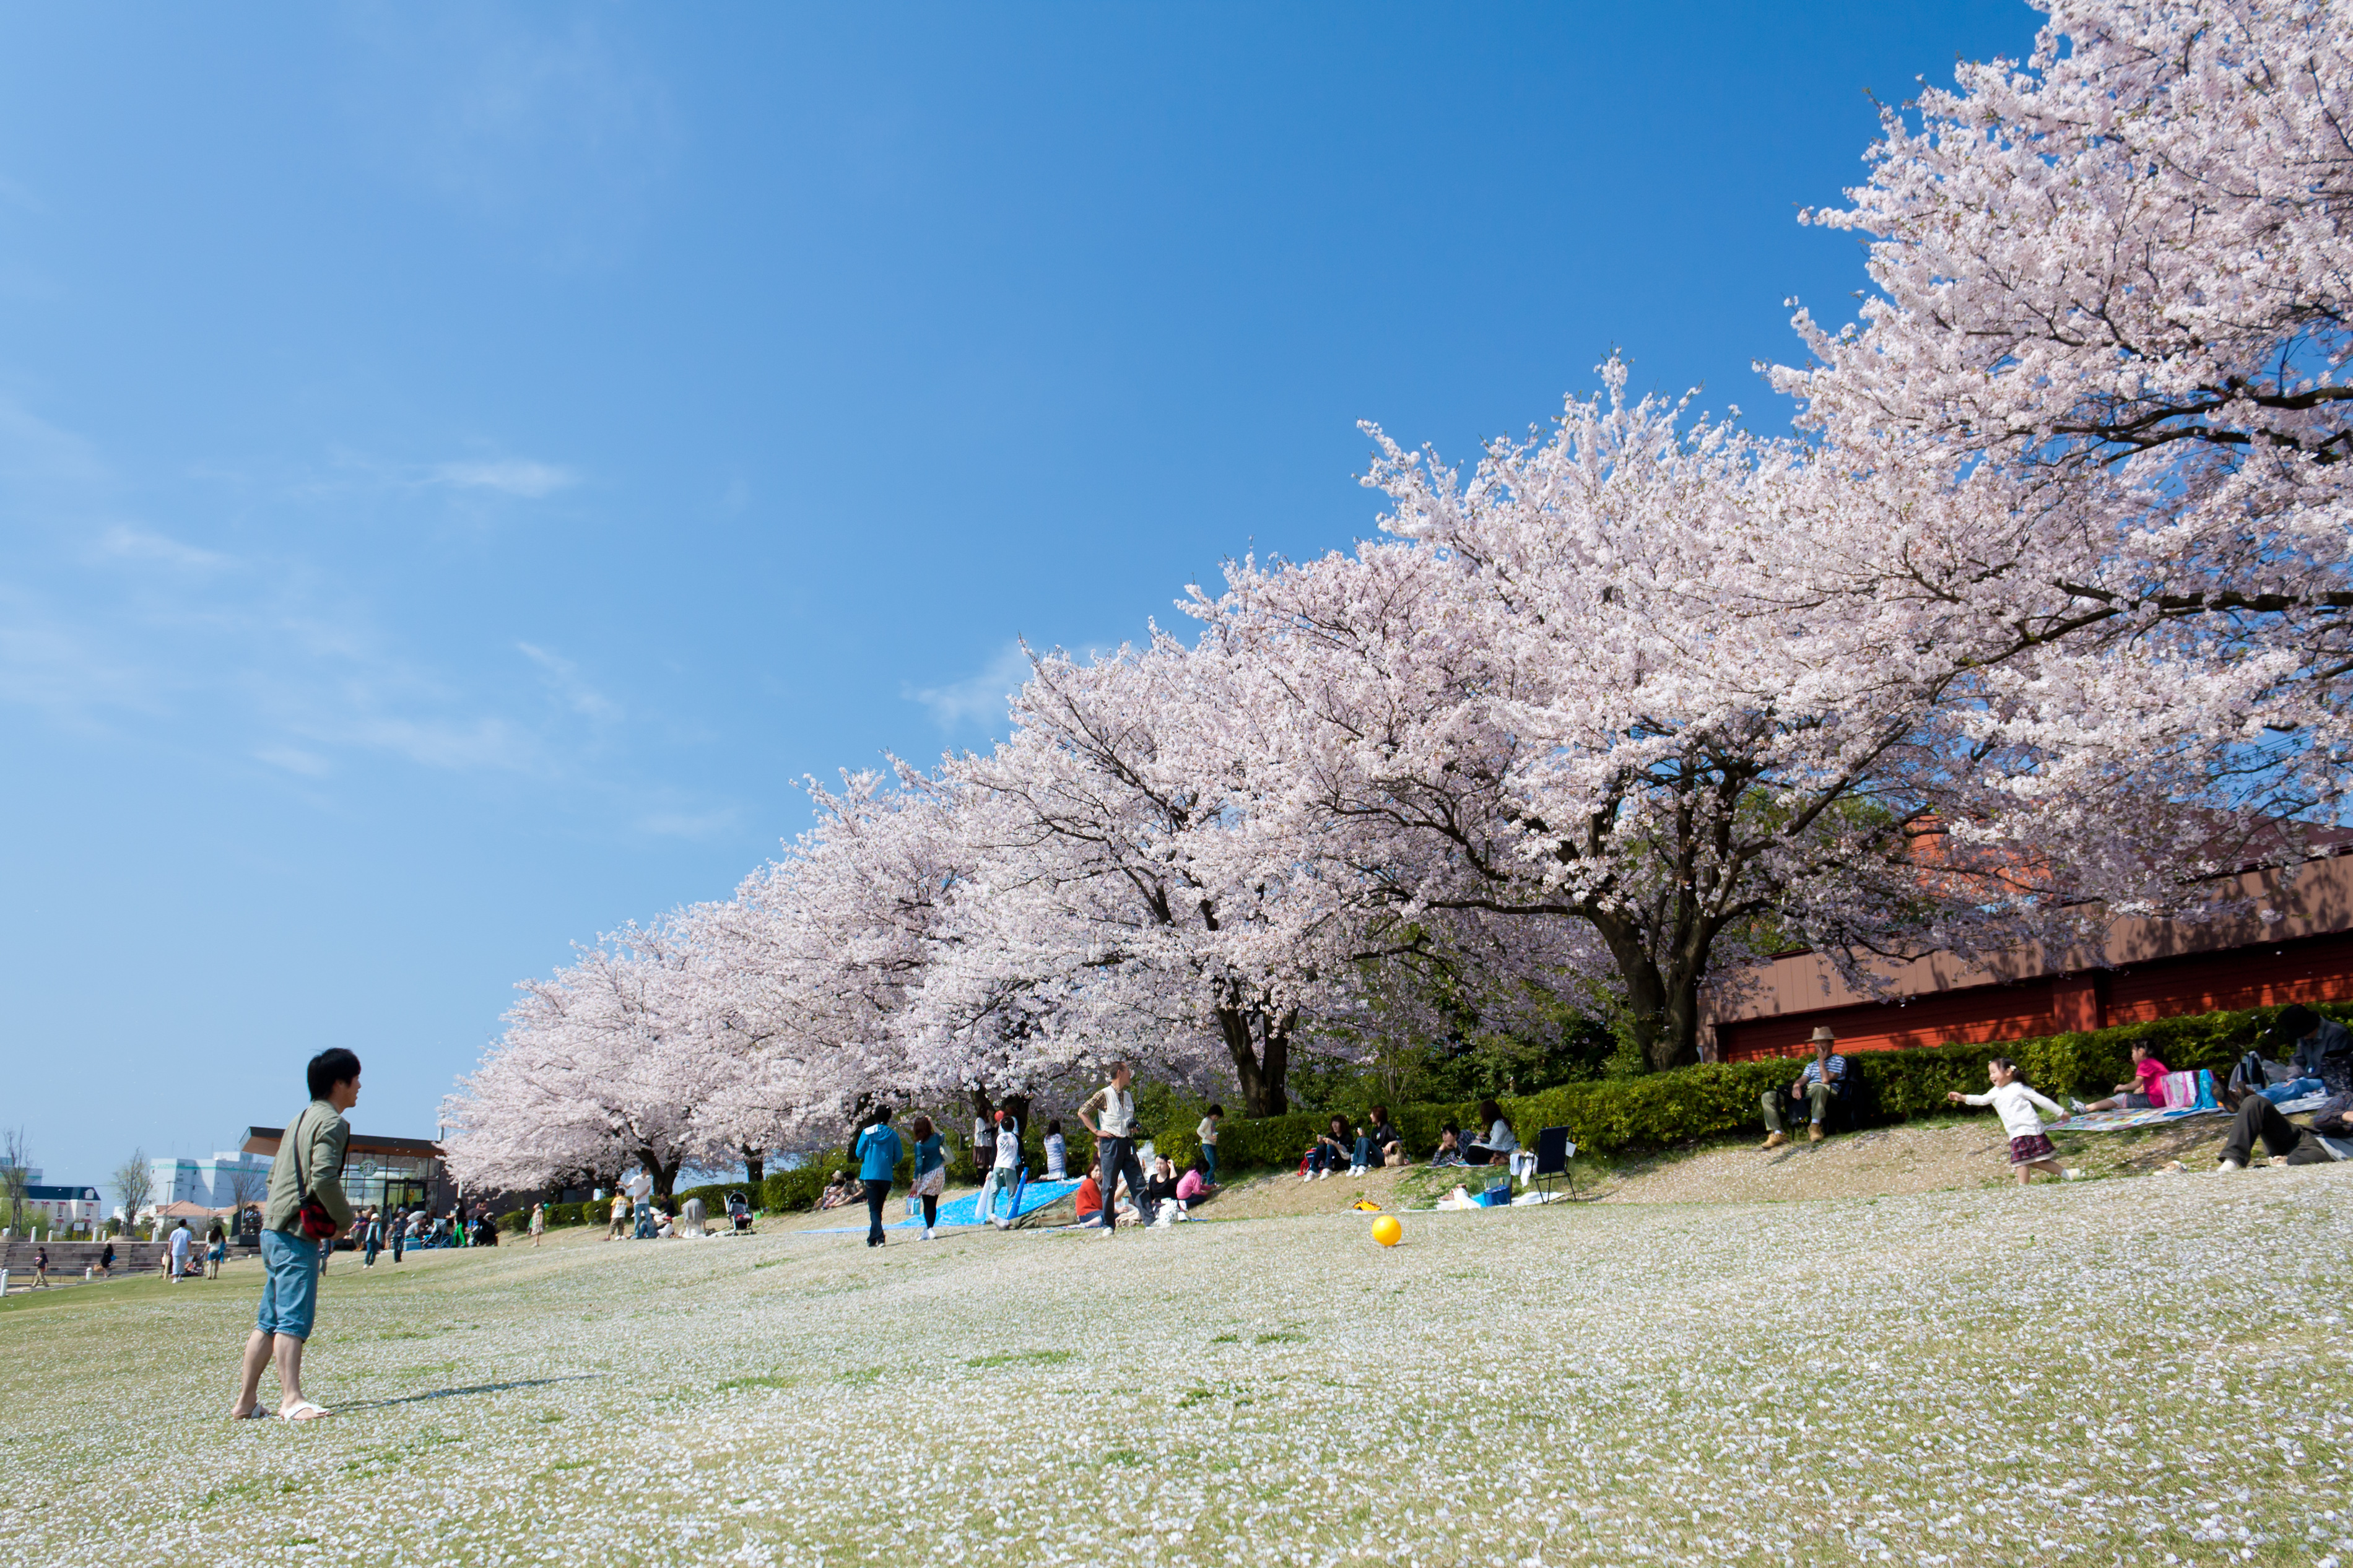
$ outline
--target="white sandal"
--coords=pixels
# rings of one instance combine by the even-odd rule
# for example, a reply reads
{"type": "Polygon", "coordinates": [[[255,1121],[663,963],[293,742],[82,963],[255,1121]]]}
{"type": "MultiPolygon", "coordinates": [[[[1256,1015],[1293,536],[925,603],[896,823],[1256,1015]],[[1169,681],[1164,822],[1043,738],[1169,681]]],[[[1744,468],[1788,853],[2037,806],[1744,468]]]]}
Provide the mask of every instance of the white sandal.
{"type": "Polygon", "coordinates": [[[303,1422],[326,1417],[333,1414],[324,1407],[306,1399],[301,1399],[280,1409],[279,1413],[280,1418],[291,1422],[303,1422]]]}

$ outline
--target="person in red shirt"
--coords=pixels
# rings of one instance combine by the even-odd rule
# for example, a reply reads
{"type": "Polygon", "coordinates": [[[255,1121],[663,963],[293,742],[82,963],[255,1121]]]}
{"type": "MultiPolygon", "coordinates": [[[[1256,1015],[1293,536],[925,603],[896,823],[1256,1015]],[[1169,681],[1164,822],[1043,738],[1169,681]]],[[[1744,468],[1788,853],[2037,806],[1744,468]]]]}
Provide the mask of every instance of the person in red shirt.
{"type": "Polygon", "coordinates": [[[2079,1111],[2123,1110],[2158,1109],[2165,1107],[2164,1081],[2168,1070],[2165,1064],[2154,1057],[2145,1045],[2136,1044],[2131,1048],[2134,1079],[2116,1085],[2114,1096],[2087,1105],[2076,1104],[2073,1109],[2079,1111]]]}
{"type": "Polygon", "coordinates": [[[1100,1182],[1100,1165],[1092,1166],[1079,1186],[1074,1200],[1077,1220],[1080,1226],[1100,1225],[1103,1220],[1103,1205],[1100,1182]]]}

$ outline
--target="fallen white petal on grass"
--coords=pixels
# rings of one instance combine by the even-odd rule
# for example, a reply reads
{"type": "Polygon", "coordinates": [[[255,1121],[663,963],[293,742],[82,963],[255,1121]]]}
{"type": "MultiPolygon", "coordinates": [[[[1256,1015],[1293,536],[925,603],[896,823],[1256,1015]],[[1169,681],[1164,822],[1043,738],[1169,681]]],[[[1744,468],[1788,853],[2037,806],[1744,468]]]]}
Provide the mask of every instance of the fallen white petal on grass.
{"type": "Polygon", "coordinates": [[[222,1419],[257,1281],[90,1288],[1,1314],[0,1563],[377,1564],[974,1563],[1913,1563],[2315,1561],[2353,1554],[2344,1303],[2353,1293],[2353,1168],[1767,1205],[1571,1205],[1408,1219],[1403,1247],[1375,1247],[1361,1215],[1194,1225],[1157,1233],[970,1235],[869,1252],[854,1235],[619,1245],[569,1232],[554,1247],[434,1255],[364,1272],[344,1256],[326,1278],[308,1392],[340,1414],[308,1428],[222,1419]]]}

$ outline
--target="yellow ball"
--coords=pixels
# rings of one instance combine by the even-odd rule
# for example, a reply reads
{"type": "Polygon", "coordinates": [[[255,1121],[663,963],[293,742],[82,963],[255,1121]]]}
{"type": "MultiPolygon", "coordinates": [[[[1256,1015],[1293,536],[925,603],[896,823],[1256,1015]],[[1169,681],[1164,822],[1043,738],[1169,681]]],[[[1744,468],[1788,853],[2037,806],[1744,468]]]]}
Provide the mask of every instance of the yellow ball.
{"type": "Polygon", "coordinates": [[[1372,1238],[1385,1247],[1397,1246],[1402,1237],[1402,1228],[1398,1221],[1392,1215],[1383,1215],[1374,1221],[1371,1230],[1372,1238]]]}

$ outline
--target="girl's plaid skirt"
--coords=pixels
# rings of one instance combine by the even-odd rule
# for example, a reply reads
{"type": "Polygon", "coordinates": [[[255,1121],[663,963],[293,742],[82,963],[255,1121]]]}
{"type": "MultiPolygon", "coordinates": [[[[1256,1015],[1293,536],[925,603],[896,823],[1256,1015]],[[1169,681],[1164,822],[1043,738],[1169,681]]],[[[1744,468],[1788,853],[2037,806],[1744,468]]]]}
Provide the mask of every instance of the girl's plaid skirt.
{"type": "Polygon", "coordinates": [[[2015,1167],[2055,1159],[2055,1149],[2045,1133],[2035,1133],[2010,1139],[2010,1163],[2015,1167]]]}

